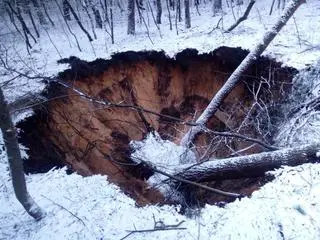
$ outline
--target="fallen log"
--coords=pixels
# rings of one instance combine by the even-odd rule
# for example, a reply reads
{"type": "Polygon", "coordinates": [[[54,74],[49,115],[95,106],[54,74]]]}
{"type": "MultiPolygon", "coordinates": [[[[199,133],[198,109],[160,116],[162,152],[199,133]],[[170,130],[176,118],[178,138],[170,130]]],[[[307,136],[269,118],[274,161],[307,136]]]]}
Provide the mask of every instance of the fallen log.
{"type": "Polygon", "coordinates": [[[221,159],[211,159],[208,161],[196,164],[187,168],[185,168],[175,175],[186,180],[197,182],[203,182],[215,180],[246,178],[263,176],[267,172],[279,168],[284,165],[289,166],[296,166],[305,163],[314,163],[320,161],[320,144],[309,144],[298,147],[290,148],[285,148],[280,150],[255,154],[244,156],[221,159]]]}

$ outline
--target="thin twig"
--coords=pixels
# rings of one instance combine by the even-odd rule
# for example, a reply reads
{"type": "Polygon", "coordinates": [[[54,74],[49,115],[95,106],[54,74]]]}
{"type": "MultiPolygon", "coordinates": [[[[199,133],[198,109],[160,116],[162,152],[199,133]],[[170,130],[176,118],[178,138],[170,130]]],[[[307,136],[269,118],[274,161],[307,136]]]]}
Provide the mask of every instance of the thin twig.
{"type": "Polygon", "coordinates": [[[181,224],[185,222],[185,220],[180,221],[178,224],[165,224],[162,220],[156,221],[154,214],[153,217],[154,223],[154,227],[153,229],[133,230],[128,231],[129,233],[124,237],[119,240],[122,240],[128,237],[132,234],[135,233],[152,232],[159,231],[176,230],[184,230],[188,228],[183,228],[179,227],[181,224]]]}
{"type": "Polygon", "coordinates": [[[79,217],[75,214],[73,213],[69,210],[60,204],[45,196],[41,194],[41,196],[45,198],[54,204],[58,206],[62,209],[66,211],[77,219],[86,227],[87,227],[84,221],[79,217]]]}
{"type": "Polygon", "coordinates": [[[188,228],[166,228],[164,229],[153,229],[137,230],[133,230],[129,232],[126,236],[120,239],[121,240],[122,240],[128,237],[132,234],[137,233],[151,232],[162,231],[177,230],[185,230],[188,228]]]}

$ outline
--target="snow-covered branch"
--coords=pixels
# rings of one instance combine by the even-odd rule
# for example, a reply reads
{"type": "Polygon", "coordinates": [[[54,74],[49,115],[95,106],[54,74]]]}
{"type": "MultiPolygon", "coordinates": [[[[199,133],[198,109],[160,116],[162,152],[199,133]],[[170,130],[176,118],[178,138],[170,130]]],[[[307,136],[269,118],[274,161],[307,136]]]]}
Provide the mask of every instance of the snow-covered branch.
{"type": "MultiPolygon", "coordinates": [[[[255,61],[257,57],[261,55],[275,37],[301,4],[305,2],[305,0],[292,0],[278,20],[272,28],[266,32],[260,42],[257,43],[255,47],[246,57],[228,79],[220,90],[216,94],[212,99],[207,107],[203,113],[199,117],[196,122],[197,124],[201,125],[205,125],[210,118],[214,115],[224,100],[229,94],[237,84],[240,81],[241,77],[251,64],[255,61]]],[[[181,144],[188,147],[195,138],[202,130],[201,126],[197,126],[189,128],[189,130],[181,140],[181,144]]]]}
{"type": "Polygon", "coordinates": [[[214,159],[192,166],[180,171],[177,175],[187,180],[201,182],[205,182],[211,180],[233,179],[240,178],[264,176],[265,172],[279,168],[284,165],[295,166],[305,163],[310,163],[319,162],[320,158],[320,144],[310,144],[294,148],[287,148],[280,150],[270,152],[266,152],[244,156],[222,159],[214,159]]]}

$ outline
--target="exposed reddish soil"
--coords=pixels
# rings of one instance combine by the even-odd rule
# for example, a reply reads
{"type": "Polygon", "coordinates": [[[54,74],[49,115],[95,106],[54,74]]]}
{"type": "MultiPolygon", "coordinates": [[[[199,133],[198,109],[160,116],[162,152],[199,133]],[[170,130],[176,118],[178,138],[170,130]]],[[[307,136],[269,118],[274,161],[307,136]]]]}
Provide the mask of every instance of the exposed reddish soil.
{"type": "MultiPolygon", "coordinates": [[[[162,137],[178,143],[188,127],[171,119],[128,108],[107,107],[79,96],[76,92],[55,83],[50,83],[45,93],[50,100],[41,108],[36,110],[36,114],[18,125],[23,130],[20,136],[21,142],[30,148],[29,153],[30,158],[26,163],[26,170],[32,172],[41,170],[45,171],[55,165],[61,165],[61,161],[83,176],[94,174],[107,174],[110,181],[120,186],[123,190],[136,199],[138,204],[162,202],[163,198],[161,194],[148,186],[144,180],[151,175],[152,171],[143,166],[131,164],[129,143],[132,140],[141,140],[152,130],[158,131],[162,137]]],[[[128,52],[115,54],[111,60],[98,59],[92,62],[86,62],[73,57],[61,60],[61,62],[70,64],[71,68],[61,73],[59,78],[96,99],[110,101],[116,103],[136,105],[164,115],[168,115],[185,120],[194,120],[202,112],[212,97],[221,87],[229,76],[247,54],[245,50],[222,47],[208,54],[200,54],[195,50],[185,50],[172,59],[168,57],[162,52],[128,52]]],[[[249,92],[262,78],[270,80],[271,87],[262,84],[262,89],[268,89],[268,93],[272,92],[273,100],[281,100],[282,92],[290,86],[282,83],[290,83],[295,70],[288,68],[281,68],[281,64],[266,58],[259,58],[253,66],[242,77],[242,81],[225,100],[217,114],[210,120],[209,127],[216,130],[226,130],[235,129],[240,125],[247,114],[245,109],[250,108],[254,96],[249,92]]],[[[226,157],[230,155],[230,149],[223,142],[210,156],[226,157]]],[[[228,140],[236,151],[251,144],[240,140],[228,140]]],[[[200,147],[210,142],[209,136],[203,135],[197,141],[199,155],[205,151],[200,147]]],[[[255,130],[249,125],[241,130],[248,135],[258,137],[255,130]]],[[[247,153],[261,151],[259,147],[251,148],[247,153]]],[[[262,94],[266,102],[270,102],[270,95],[262,94]]]]}

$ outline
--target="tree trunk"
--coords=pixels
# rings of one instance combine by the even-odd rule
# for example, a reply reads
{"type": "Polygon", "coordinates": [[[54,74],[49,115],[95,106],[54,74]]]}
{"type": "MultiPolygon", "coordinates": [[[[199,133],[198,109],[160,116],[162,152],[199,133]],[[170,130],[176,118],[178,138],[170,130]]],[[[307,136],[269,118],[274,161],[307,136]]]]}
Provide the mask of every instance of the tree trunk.
{"type": "Polygon", "coordinates": [[[16,136],[16,131],[11,119],[7,103],[6,103],[1,87],[0,90],[0,126],[3,136],[4,143],[6,148],[11,175],[13,185],[15,194],[18,200],[22,205],[30,216],[37,220],[39,220],[45,216],[45,213],[39,207],[31,197],[27,191],[20,150],[16,136]]]}
{"type": "Polygon", "coordinates": [[[213,3],[213,7],[214,15],[219,12],[222,11],[222,0],[214,0],[213,3]]]}
{"type": "Polygon", "coordinates": [[[203,163],[194,165],[194,167],[190,167],[183,170],[175,175],[187,180],[199,182],[204,182],[214,180],[219,180],[243,178],[264,176],[265,172],[279,168],[284,165],[295,166],[305,163],[312,163],[320,161],[319,151],[320,149],[320,144],[311,144],[293,148],[288,148],[275,151],[249,155],[224,159],[212,159],[203,163]]]}
{"type": "Polygon", "coordinates": [[[166,0],[166,4],[168,13],[169,22],[170,30],[172,30],[172,23],[170,9],[169,5],[169,1],[167,0],[166,0]]]}
{"type": "Polygon", "coordinates": [[[111,23],[110,21],[111,35],[111,39],[113,45],[114,43],[114,28],[113,13],[113,0],[110,0],[110,19],[111,23]]]}
{"type": "Polygon", "coordinates": [[[207,122],[216,112],[224,100],[237,84],[240,80],[242,75],[255,60],[256,58],[260,56],[270,43],[275,37],[297,9],[306,0],[292,0],[284,12],[280,17],[273,27],[265,33],[261,41],[257,43],[255,47],[246,57],[228,79],[220,90],[216,94],[211,101],[205,110],[199,117],[196,122],[198,126],[191,127],[182,139],[181,141],[181,145],[188,146],[202,130],[202,126],[204,126],[207,122]]]}
{"type": "Polygon", "coordinates": [[[52,26],[56,26],[55,25],[49,14],[47,10],[47,8],[44,2],[42,1],[41,3],[45,13],[47,17],[52,25],[52,26]]]}
{"type": "Polygon", "coordinates": [[[102,19],[99,11],[96,7],[92,1],[93,0],[89,0],[88,3],[88,4],[90,7],[93,13],[95,19],[96,25],[96,27],[102,29],[102,19]]]}
{"type": "Polygon", "coordinates": [[[71,12],[73,16],[77,22],[82,31],[85,33],[88,38],[88,39],[90,42],[94,40],[92,38],[91,36],[84,27],[81,22],[79,18],[74,10],[68,0],[64,0],[64,2],[68,8],[71,12]]]}
{"type": "Polygon", "coordinates": [[[157,11],[156,22],[157,24],[161,24],[161,20],[162,10],[161,0],[157,0],[156,3],[157,7],[157,11]]]}
{"type": "Polygon", "coordinates": [[[95,17],[96,27],[102,29],[102,19],[100,13],[98,9],[94,7],[92,7],[92,11],[93,11],[95,17]]]}
{"type": "Polygon", "coordinates": [[[128,25],[127,34],[132,35],[136,34],[135,33],[135,0],[128,0],[128,25]]]}
{"type": "Polygon", "coordinates": [[[180,23],[182,21],[181,10],[181,0],[177,0],[177,9],[178,19],[180,23]]]}
{"type": "Polygon", "coordinates": [[[242,5],[243,4],[243,0],[236,0],[236,4],[238,5],[242,5]]]}
{"type": "Polygon", "coordinates": [[[71,20],[70,9],[66,0],[63,0],[63,16],[65,19],[65,20],[69,21],[71,20]]]}
{"type": "Polygon", "coordinates": [[[38,2],[38,0],[31,0],[32,3],[34,7],[38,17],[40,24],[43,25],[47,24],[47,22],[45,18],[43,13],[42,12],[40,8],[40,6],[38,2]]]}
{"type": "Polygon", "coordinates": [[[26,13],[29,15],[32,25],[38,38],[40,38],[40,35],[34,20],[31,10],[29,5],[27,4],[25,8],[26,13]]]}
{"type": "Polygon", "coordinates": [[[185,8],[185,24],[186,28],[191,28],[191,24],[190,11],[190,7],[189,0],[184,0],[185,8]]]}

